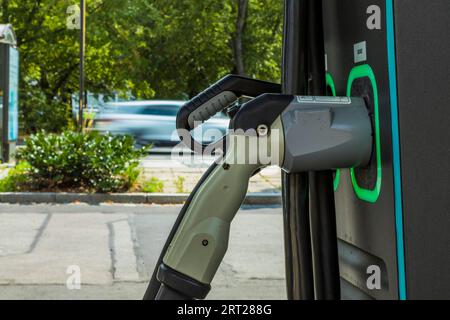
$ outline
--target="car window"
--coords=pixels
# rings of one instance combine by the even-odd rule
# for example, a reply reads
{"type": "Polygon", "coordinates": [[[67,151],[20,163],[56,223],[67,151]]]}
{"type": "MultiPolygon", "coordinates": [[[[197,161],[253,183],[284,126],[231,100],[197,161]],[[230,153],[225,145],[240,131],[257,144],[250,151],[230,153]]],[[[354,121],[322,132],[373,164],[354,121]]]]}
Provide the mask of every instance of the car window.
{"type": "Polygon", "coordinates": [[[171,116],[176,116],[180,108],[180,106],[174,105],[150,105],[152,106],[147,106],[140,108],[139,113],[147,115],[171,116]]]}
{"type": "MultiPolygon", "coordinates": [[[[175,117],[180,109],[181,109],[182,105],[161,104],[162,105],[146,105],[142,106],[118,105],[117,104],[111,105],[106,104],[104,108],[103,107],[103,112],[107,113],[124,114],[134,114],[164,116],[171,116],[175,117]]],[[[216,114],[211,118],[215,119],[229,119],[228,115],[223,111],[216,114]]]]}
{"type": "Polygon", "coordinates": [[[107,105],[103,108],[103,112],[107,113],[124,114],[134,114],[149,115],[172,116],[176,116],[181,106],[177,105],[125,105],[115,104],[113,105],[107,105]]]}
{"type": "Polygon", "coordinates": [[[113,106],[107,105],[103,108],[103,112],[105,113],[124,114],[132,114],[137,113],[139,108],[135,107],[127,106],[115,105],[113,106]]]}

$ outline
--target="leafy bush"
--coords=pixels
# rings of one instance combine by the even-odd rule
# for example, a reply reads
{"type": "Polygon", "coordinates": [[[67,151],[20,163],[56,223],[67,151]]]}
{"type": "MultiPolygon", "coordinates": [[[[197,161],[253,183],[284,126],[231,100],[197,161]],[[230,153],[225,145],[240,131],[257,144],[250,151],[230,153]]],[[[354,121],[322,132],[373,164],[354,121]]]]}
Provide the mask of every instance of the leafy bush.
{"type": "Polygon", "coordinates": [[[152,177],[149,181],[145,182],[142,188],[142,191],[149,193],[159,193],[163,192],[164,187],[164,183],[160,180],[154,177],[152,177]]]}
{"type": "Polygon", "coordinates": [[[102,192],[112,192],[129,190],[135,183],[140,173],[138,166],[139,160],[148,150],[148,146],[138,150],[134,149],[134,138],[126,136],[101,135],[95,132],[81,133],[69,131],[60,134],[49,134],[42,131],[25,139],[25,146],[17,153],[17,159],[28,163],[30,167],[29,174],[34,186],[40,190],[44,189],[71,189],[102,192]]]}

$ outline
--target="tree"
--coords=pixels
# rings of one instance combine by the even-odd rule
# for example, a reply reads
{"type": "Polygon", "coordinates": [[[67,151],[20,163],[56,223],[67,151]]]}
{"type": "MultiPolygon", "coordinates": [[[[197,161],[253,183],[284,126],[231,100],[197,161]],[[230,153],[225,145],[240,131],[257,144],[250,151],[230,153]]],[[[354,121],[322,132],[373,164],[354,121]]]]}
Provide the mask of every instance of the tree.
{"type": "Polygon", "coordinates": [[[224,0],[173,0],[169,2],[162,0],[156,0],[151,3],[161,16],[150,28],[144,25],[143,40],[146,44],[139,53],[147,63],[139,70],[150,79],[156,79],[151,82],[158,98],[183,98],[192,97],[209,85],[228,73],[238,73],[273,81],[280,81],[283,1],[279,0],[224,0]]]}
{"type": "Polygon", "coordinates": [[[283,1],[275,0],[250,0],[247,16],[246,25],[243,40],[243,44],[244,58],[246,70],[248,76],[277,82],[281,81],[282,38],[283,20],[283,1]]]}
{"type": "Polygon", "coordinates": [[[248,0],[237,0],[237,13],[236,26],[236,30],[233,43],[234,57],[235,63],[236,73],[240,75],[245,75],[245,65],[243,51],[243,35],[247,17],[248,7],[248,0]]]}
{"type": "MultiPolygon", "coordinates": [[[[224,75],[234,72],[268,80],[280,81],[282,14],[282,0],[88,0],[86,68],[86,87],[88,91],[107,94],[118,93],[129,93],[137,99],[163,98],[172,99],[185,99],[194,95],[224,75]]],[[[21,57],[20,80],[20,102],[21,123],[25,132],[33,132],[40,129],[58,131],[70,124],[70,97],[78,91],[79,44],[78,39],[78,30],[67,30],[67,7],[78,2],[74,0],[1,0],[0,6],[2,23],[12,23],[17,35],[21,57]]]]}

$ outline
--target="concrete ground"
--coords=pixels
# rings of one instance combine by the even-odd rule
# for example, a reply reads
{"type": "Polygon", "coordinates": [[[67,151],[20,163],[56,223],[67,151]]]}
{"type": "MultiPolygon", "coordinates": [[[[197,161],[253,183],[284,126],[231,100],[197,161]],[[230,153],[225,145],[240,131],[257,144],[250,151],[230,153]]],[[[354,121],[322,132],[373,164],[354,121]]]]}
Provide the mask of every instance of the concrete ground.
{"type": "MultiPolygon", "coordinates": [[[[68,205],[37,205],[29,206],[0,204],[0,299],[141,299],[161,248],[181,206],[131,205],[107,205],[93,206],[76,204],[68,205]],[[81,289],[75,287],[78,271],[80,276],[81,289]]],[[[232,225],[229,249],[212,285],[213,289],[208,298],[213,299],[285,299],[283,243],[281,208],[260,208],[248,207],[240,210],[232,225]]]]}
{"type": "MultiPolygon", "coordinates": [[[[164,185],[164,193],[187,193],[191,192],[203,174],[214,161],[214,157],[203,157],[189,153],[182,156],[178,156],[169,154],[151,154],[140,163],[143,169],[143,173],[141,177],[141,181],[147,181],[154,177],[162,181],[164,185]],[[182,184],[175,182],[183,180],[182,184]]],[[[271,166],[266,168],[250,179],[248,192],[281,192],[281,172],[279,168],[275,166],[271,166]]]]}

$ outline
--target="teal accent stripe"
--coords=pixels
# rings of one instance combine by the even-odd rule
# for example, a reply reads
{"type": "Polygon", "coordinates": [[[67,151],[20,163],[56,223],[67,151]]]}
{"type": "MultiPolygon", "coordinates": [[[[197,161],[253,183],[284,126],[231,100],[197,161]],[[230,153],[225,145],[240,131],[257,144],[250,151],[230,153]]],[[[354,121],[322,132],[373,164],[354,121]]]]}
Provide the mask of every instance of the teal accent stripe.
{"type": "Polygon", "coordinates": [[[386,17],[387,39],[388,61],[390,96],[392,131],[393,153],[394,187],[395,199],[395,210],[396,228],[397,250],[398,277],[399,295],[400,300],[406,300],[406,284],[405,267],[404,244],[403,215],[402,200],[401,177],[400,154],[399,124],[398,115],[398,108],[396,63],[395,40],[394,27],[393,0],[386,0],[386,17]]]}

